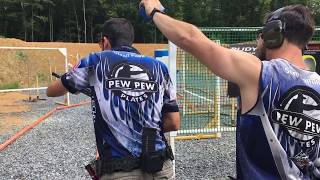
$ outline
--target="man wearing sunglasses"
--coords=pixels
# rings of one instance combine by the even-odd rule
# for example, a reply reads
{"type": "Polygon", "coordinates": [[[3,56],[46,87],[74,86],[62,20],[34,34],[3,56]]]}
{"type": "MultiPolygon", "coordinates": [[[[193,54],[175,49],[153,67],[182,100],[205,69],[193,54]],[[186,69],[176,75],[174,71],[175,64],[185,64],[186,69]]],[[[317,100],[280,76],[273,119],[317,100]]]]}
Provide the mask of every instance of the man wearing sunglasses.
{"type": "Polygon", "coordinates": [[[208,39],[199,29],[192,25],[172,18],[166,15],[159,0],[142,0],[140,6],[145,8],[145,13],[168,39],[183,49],[192,54],[215,74],[236,84],[240,87],[241,101],[241,114],[237,122],[237,179],[320,179],[320,174],[317,168],[320,164],[318,161],[320,148],[319,136],[320,132],[320,76],[316,73],[305,70],[302,53],[314,33],[314,21],[310,11],[307,7],[300,5],[294,5],[283,7],[268,15],[261,32],[258,37],[258,57],[239,51],[225,48],[208,39]]]}
{"type": "Polygon", "coordinates": [[[167,68],[165,64],[153,58],[141,55],[132,45],[134,38],[134,32],[131,23],[127,20],[123,18],[112,18],[104,23],[101,42],[100,41],[101,52],[93,53],[81,60],[79,64],[47,88],[47,95],[52,97],[64,95],[67,91],[73,93],[77,93],[87,88],[91,88],[92,100],[92,109],[98,154],[99,158],[95,165],[98,178],[102,180],[107,179],[174,179],[172,162],[173,158],[172,152],[164,136],[164,132],[173,131],[177,130],[180,125],[179,109],[177,105],[175,88],[174,88],[167,68]]]}

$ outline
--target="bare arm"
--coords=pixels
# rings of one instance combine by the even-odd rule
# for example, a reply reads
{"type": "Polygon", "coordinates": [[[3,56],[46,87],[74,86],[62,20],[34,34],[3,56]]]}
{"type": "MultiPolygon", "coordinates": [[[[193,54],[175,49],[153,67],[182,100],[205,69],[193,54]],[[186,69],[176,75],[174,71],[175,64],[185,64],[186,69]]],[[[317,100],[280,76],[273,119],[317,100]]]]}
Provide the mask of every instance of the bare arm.
{"type": "Polygon", "coordinates": [[[53,82],[53,83],[49,85],[46,91],[47,96],[50,97],[56,97],[61,96],[67,93],[68,92],[66,88],[63,85],[60,79],[57,80],[53,82]]]}
{"type": "Polygon", "coordinates": [[[179,112],[167,112],[169,113],[165,113],[163,117],[163,126],[164,132],[175,131],[177,131],[180,127],[180,116],[179,112]]]}
{"type": "MultiPolygon", "coordinates": [[[[221,77],[237,84],[240,86],[242,100],[242,107],[245,111],[251,108],[255,104],[258,93],[258,85],[261,67],[261,63],[258,58],[248,53],[225,48],[208,39],[198,28],[191,24],[180,21],[160,13],[156,13],[153,18],[153,21],[159,29],[167,38],[178,46],[195,56],[199,61],[209,68],[212,72],[221,77]]],[[[153,9],[156,8],[160,9],[161,4],[159,0],[142,0],[147,14],[150,14],[153,9]]]]}
{"type": "Polygon", "coordinates": [[[198,28],[191,24],[176,20],[166,15],[160,13],[156,13],[153,19],[156,25],[167,38],[178,46],[195,56],[201,62],[205,65],[214,73],[219,76],[223,78],[231,81],[239,85],[244,84],[249,80],[256,80],[255,76],[259,76],[260,68],[261,64],[259,59],[251,54],[222,47],[206,37],[198,28]]]}

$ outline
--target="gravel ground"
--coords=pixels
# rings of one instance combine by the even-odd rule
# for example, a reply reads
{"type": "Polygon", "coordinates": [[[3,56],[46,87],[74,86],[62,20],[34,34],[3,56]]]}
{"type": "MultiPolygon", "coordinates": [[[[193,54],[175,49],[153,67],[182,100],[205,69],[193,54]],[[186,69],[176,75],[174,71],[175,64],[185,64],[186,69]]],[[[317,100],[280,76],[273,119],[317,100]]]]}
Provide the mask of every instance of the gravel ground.
{"type": "MultiPolygon", "coordinates": [[[[84,168],[85,164],[95,157],[95,141],[91,117],[90,106],[85,104],[85,106],[77,107],[60,111],[50,117],[9,146],[4,150],[0,152],[0,180],[23,179],[31,180],[38,179],[44,180],[53,179],[71,179],[78,180],[90,178],[84,168]]],[[[218,139],[183,141],[176,141],[176,175],[178,180],[201,179],[226,179],[227,175],[235,175],[235,133],[227,132],[229,133],[222,133],[222,138],[218,139]]],[[[58,99],[50,98],[46,101],[34,104],[31,117],[39,117],[55,107],[54,101],[58,99]]],[[[0,137],[0,142],[2,142],[13,134],[12,132],[0,137]]],[[[77,100],[72,103],[77,103],[88,99],[83,96],[80,99],[77,95],[77,100]]]]}
{"type": "MultiPolygon", "coordinates": [[[[13,115],[26,122],[26,124],[30,124],[32,122],[36,119],[40,117],[56,107],[61,106],[56,103],[57,102],[63,102],[65,97],[49,98],[45,95],[45,90],[41,90],[40,93],[40,98],[47,99],[45,100],[40,100],[36,102],[25,102],[21,101],[20,103],[22,104],[29,105],[31,106],[31,110],[29,112],[25,112],[11,113],[13,115]]],[[[89,98],[83,95],[72,95],[71,93],[70,97],[71,103],[72,104],[83,102],[89,100],[89,98]]],[[[16,127],[16,128],[9,132],[1,136],[0,137],[0,142],[4,141],[14,134],[19,131],[22,127],[16,127]]],[[[23,92],[27,95],[29,93],[25,92],[23,92]]]]}
{"type": "Polygon", "coordinates": [[[217,139],[198,140],[186,141],[176,141],[175,145],[176,163],[176,173],[177,179],[182,180],[188,180],[195,179],[193,180],[220,179],[228,179],[227,176],[231,176],[235,177],[235,170],[236,166],[235,159],[235,132],[223,132],[221,138],[217,139]]]}

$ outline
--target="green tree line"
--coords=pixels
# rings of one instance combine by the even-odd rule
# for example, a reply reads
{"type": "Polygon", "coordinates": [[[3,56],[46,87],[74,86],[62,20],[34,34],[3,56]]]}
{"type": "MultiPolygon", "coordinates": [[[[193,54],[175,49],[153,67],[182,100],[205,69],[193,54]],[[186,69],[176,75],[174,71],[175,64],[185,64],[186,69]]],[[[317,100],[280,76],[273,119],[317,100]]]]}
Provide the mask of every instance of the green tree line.
{"type": "MultiPolygon", "coordinates": [[[[100,32],[104,21],[112,17],[124,17],[130,20],[133,24],[135,28],[135,42],[142,43],[159,43],[167,41],[153,24],[144,22],[142,18],[138,15],[138,8],[139,0],[0,0],[0,36],[5,37],[21,39],[27,41],[42,41],[81,42],[90,43],[98,41],[101,36],[100,32]]],[[[261,26],[265,14],[285,5],[294,4],[301,4],[308,5],[313,11],[318,24],[320,21],[320,0],[314,0],[227,0],[162,0],[168,14],[179,19],[189,22],[202,27],[217,27],[228,26],[233,27],[256,26],[261,26]]]]}

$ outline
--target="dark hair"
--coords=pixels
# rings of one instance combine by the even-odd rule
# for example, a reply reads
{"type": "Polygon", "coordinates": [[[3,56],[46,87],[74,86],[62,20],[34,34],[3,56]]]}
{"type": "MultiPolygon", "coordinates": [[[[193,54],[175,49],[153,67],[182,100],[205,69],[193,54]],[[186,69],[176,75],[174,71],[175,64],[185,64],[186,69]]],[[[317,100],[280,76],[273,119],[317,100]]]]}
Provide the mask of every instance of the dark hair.
{"type": "Polygon", "coordinates": [[[301,5],[289,5],[275,11],[274,12],[267,15],[266,22],[270,21],[274,19],[274,15],[278,19],[283,23],[285,23],[284,37],[290,42],[296,45],[302,49],[304,49],[308,43],[311,39],[313,35],[315,27],[315,24],[313,16],[309,8],[305,6],[301,5]]]}
{"type": "Polygon", "coordinates": [[[132,25],[127,19],[123,18],[111,18],[105,22],[103,26],[102,35],[107,37],[108,38],[110,42],[112,47],[116,47],[120,46],[127,45],[131,46],[134,40],[134,30],[132,25]]]}

